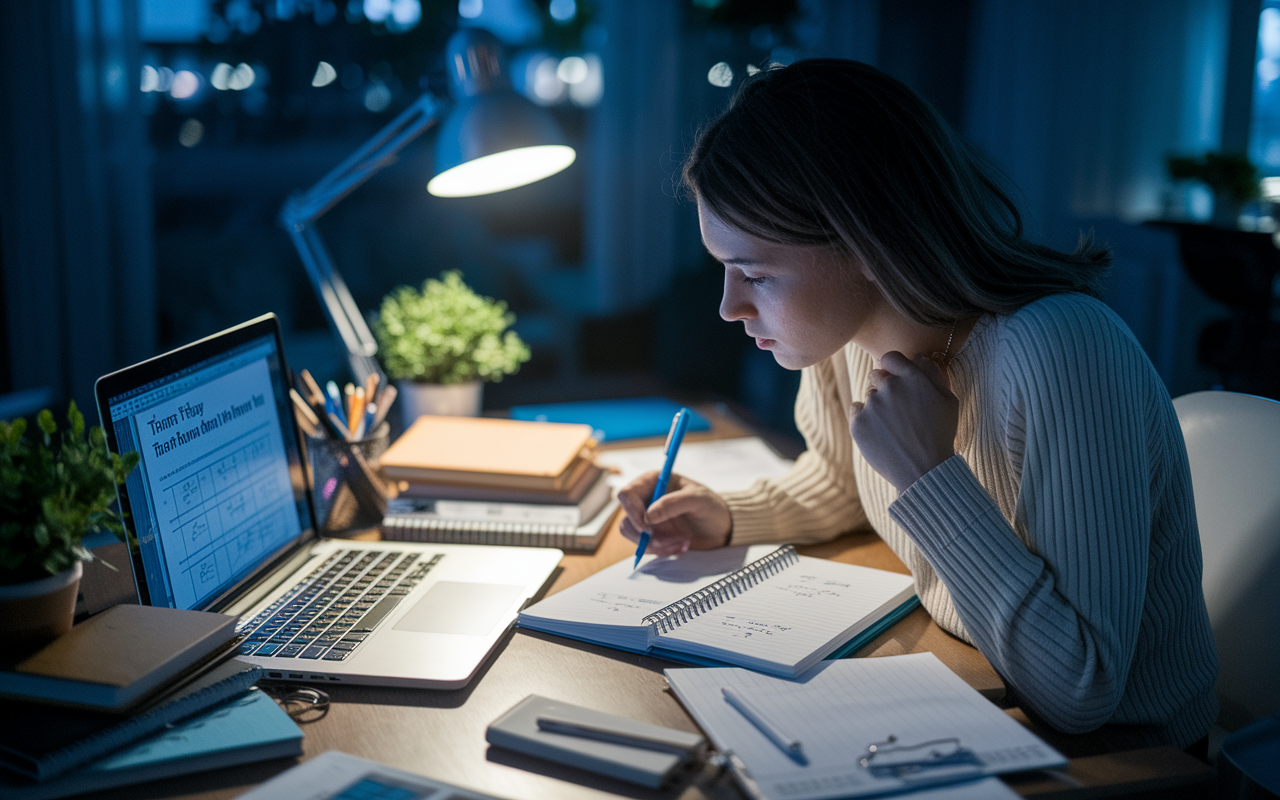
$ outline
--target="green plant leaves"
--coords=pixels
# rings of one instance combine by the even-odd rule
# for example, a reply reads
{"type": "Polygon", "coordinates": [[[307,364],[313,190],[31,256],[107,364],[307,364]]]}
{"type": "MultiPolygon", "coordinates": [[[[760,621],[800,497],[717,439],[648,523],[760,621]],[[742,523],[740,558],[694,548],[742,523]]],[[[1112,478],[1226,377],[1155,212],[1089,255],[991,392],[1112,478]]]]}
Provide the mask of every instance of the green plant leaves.
{"type": "Polygon", "coordinates": [[[1234,203],[1243,203],[1261,196],[1257,169],[1244,153],[1220,153],[1208,152],[1200,157],[1182,157],[1170,155],[1166,157],[1166,166],[1169,176],[1176,180],[1192,179],[1201,181],[1216,193],[1223,194],[1234,203]]]}
{"type": "Polygon", "coordinates": [[[505,375],[513,373],[530,357],[530,351],[517,334],[508,330],[516,318],[507,309],[507,303],[478,295],[464,283],[459,271],[447,271],[438,279],[427,279],[420,291],[408,286],[398,288],[385,298],[373,327],[379,346],[379,355],[389,376],[394,379],[446,384],[455,384],[475,380],[499,381],[505,375]]]}
{"type": "Polygon", "coordinates": [[[93,559],[81,542],[88,533],[107,529],[123,539],[122,516],[112,508],[116,500],[116,487],[136,467],[140,455],[134,451],[121,456],[108,452],[104,430],[96,426],[86,431],[84,417],[72,401],[66,415],[70,427],[58,438],[54,415],[46,408],[37,415],[37,425],[43,434],[41,442],[31,446],[24,437],[26,420],[0,421],[0,583],[13,583],[37,579],[68,569],[78,561],[93,559]]]}

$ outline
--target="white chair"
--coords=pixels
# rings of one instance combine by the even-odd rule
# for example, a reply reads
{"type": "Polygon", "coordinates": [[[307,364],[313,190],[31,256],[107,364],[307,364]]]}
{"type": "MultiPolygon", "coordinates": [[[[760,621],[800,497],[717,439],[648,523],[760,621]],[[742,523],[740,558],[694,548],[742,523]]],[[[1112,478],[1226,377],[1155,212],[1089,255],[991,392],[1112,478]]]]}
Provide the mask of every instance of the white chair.
{"type": "Polygon", "coordinates": [[[1204,565],[1203,589],[1221,663],[1217,687],[1221,707],[1219,724],[1229,731],[1280,711],[1280,402],[1226,391],[1200,391],[1173,400],[1183,432],[1190,465],[1204,565]]]}

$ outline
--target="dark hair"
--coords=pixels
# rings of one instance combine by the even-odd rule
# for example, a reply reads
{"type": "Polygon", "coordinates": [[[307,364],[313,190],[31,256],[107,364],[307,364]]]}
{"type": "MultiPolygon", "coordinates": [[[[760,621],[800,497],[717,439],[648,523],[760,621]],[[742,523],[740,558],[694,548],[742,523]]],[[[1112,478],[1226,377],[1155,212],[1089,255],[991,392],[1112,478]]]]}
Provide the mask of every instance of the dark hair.
{"type": "Polygon", "coordinates": [[[748,234],[781,244],[834,246],[863,261],[894,308],[923,324],[942,325],[981,312],[1009,313],[1045,295],[1076,290],[1099,298],[1110,252],[1083,237],[1075,254],[1062,253],[1026,240],[1016,206],[992,177],[993,172],[928,104],[905,85],[867,64],[837,59],[813,59],[764,70],[744,81],[727,110],[700,132],[683,170],[683,183],[722,220],[748,234]]]}

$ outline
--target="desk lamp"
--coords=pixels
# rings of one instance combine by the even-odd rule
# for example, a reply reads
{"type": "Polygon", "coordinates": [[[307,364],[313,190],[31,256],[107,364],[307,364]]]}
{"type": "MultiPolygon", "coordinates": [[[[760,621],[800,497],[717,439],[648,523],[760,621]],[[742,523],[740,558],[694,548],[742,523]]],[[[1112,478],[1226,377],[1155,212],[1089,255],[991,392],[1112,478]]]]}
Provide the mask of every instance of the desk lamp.
{"type": "MultiPolygon", "coordinates": [[[[501,43],[490,32],[473,28],[457,31],[446,45],[446,61],[454,104],[442,123],[436,149],[435,174],[426,186],[431,194],[442,197],[460,197],[494,193],[531,183],[561,171],[577,157],[549,113],[516,93],[503,72],[501,43]]],[[[397,153],[440,119],[446,104],[428,91],[310,189],[290,196],[280,213],[280,224],[290,233],[331,327],[345,345],[353,377],[362,382],[372,373],[385,378],[376,360],[377,343],[314,226],[321,216],[374,175],[397,160],[397,153]]]]}

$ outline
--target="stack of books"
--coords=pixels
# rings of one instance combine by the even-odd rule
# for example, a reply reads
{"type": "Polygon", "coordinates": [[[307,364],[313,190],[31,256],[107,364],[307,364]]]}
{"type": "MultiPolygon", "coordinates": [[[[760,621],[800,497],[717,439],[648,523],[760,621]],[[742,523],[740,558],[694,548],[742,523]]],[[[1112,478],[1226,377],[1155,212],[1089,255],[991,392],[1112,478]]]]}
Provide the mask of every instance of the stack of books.
{"type": "Polygon", "coordinates": [[[595,442],[590,425],[547,423],[487,418],[421,416],[381,457],[381,467],[388,478],[398,483],[399,497],[391,501],[381,529],[385,540],[551,547],[569,551],[594,550],[618,508],[607,480],[606,470],[595,464],[595,442]]]}
{"type": "Polygon", "coordinates": [[[175,775],[301,753],[301,731],[274,701],[252,688],[262,673],[255,667],[231,659],[236,650],[236,617],[204,612],[121,604],[87,620],[39,651],[0,672],[0,790],[0,797],[33,800],[56,798],[175,775]]]}

